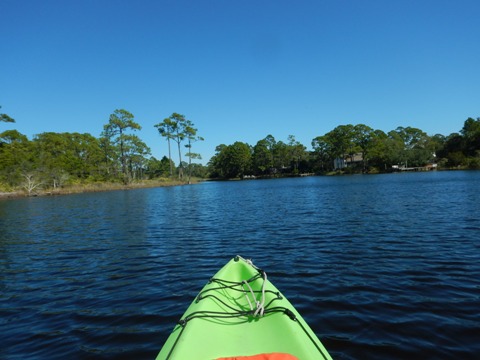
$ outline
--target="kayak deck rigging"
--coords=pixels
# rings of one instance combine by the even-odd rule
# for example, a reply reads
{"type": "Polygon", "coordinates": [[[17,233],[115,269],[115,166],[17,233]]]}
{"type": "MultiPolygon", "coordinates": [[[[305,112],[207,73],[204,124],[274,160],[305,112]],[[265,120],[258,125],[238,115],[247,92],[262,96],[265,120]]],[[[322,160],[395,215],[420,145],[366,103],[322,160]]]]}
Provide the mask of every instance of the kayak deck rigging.
{"type": "MultiPolygon", "coordinates": [[[[261,322],[277,314],[285,314],[289,320],[299,326],[293,328],[293,332],[298,333],[298,329],[303,334],[304,342],[310,342],[309,348],[316,350],[316,359],[319,355],[326,360],[331,358],[316,336],[291,305],[273,285],[268,281],[265,271],[257,267],[249,260],[248,261],[237,255],[232,261],[246,263],[237,272],[232,274],[228,270],[222,277],[222,272],[231,262],[224,267],[213,277],[209,281],[206,286],[202,289],[184,315],[179,321],[157,359],[172,359],[180,344],[184,344],[189,339],[184,339],[188,330],[192,327],[203,326],[206,333],[215,331],[222,335],[225,329],[234,325],[238,325],[238,333],[234,336],[245,337],[244,332],[251,332],[254,327],[241,325],[243,324],[261,322]],[[203,319],[202,325],[192,320],[203,319]],[[170,348],[166,352],[167,343],[170,348]],[[162,351],[165,357],[161,357],[162,351]],[[222,326],[226,327],[222,330],[222,326]]],[[[262,330],[248,338],[249,344],[253,337],[275,335],[268,327],[266,332],[262,325],[262,330]]],[[[284,320],[276,321],[272,322],[273,327],[283,327],[284,320]]],[[[202,329],[198,328],[192,331],[202,337],[202,329]]],[[[289,339],[282,339],[279,335],[279,340],[284,342],[289,339]]],[[[262,348],[256,345],[252,348],[262,348]]],[[[232,344],[232,348],[239,347],[232,344]]]]}

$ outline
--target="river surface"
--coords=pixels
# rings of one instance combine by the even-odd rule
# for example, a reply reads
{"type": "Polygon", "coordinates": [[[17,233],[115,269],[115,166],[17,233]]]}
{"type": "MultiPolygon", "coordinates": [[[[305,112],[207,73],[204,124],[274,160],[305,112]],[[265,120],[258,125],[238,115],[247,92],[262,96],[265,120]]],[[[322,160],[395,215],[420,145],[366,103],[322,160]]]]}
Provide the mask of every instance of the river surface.
{"type": "Polygon", "coordinates": [[[250,259],[267,272],[269,278],[294,304],[335,359],[480,359],[480,171],[457,171],[363,176],[321,177],[229,182],[209,182],[189,186],[6,200],[0,200],[0,359],[153,359],[176,322],[207,280],[232,257],[238,254],[250,259]]]}

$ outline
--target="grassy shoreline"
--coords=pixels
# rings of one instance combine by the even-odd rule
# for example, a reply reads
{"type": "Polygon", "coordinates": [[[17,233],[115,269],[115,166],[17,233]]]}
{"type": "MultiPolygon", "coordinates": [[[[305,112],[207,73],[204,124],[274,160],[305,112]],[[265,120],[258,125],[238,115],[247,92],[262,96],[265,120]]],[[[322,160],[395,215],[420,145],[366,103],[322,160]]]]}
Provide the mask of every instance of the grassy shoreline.
{"type": "MultiPolygon", "coordinates": [[[[84,193],[126,190],[161,187],[187,185],[186,181],[162,178],[163,179],[148,180],[144,180],[136,182],[133,182],[127,185],[120,183],[99,182],[95,183],[67,185],[63,187],[54,189],[40,189],[30,194],[26,191],[22,189],[21,190],[5,191],[0,190],[0,199],[9,199],[26,197],[49,196],[53,196],[75,194],[84,193]]],[[[192,179],[191,183],[194,184],[200,181],[197,179],[192,179]]]]}

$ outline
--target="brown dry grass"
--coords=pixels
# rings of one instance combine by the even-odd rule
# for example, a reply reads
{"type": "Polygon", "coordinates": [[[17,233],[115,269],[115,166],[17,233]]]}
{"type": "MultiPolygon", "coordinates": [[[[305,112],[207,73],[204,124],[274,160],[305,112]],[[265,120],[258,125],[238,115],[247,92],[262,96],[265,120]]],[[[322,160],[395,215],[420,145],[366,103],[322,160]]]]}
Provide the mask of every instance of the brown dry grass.
{"type": "MultiPolygon", "coordinates": [[[[137,189],[172,186],[187,185],[184,181],[174,179],[160,178],[153,180],[144,180],[131,183],[127,185],[120,183],[112,183],[102,182],[81,184],[67,185],[63,187],[54,189],[40,189],[30,196],[41,196],[64,195],[91,192],[96,192],[137,189]]],[[[0,191],[0,199],[10,198],[27,197],[28,193],[22,189],[18,190],[11,190],[9,189],[5,191],[0,191]]],[[[192,184],[198,183],[198,179],[192,179],[192,184]]]]}

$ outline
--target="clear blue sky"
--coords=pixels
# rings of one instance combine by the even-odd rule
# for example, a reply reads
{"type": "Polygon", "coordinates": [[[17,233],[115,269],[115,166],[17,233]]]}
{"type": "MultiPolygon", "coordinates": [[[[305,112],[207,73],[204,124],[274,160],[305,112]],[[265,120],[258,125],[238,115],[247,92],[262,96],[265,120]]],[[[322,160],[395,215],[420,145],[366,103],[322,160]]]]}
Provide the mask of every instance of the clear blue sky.
{"type": "Polygon", "coordinates": [[[269,134],[284,142],[290,133],[310,149],[312,138],[326,133],[339,125],[362,123],[387,132],[399,126],[417,127],[431,135],[458,132],[467,117],[480,117],[480,0],[310,0],[189,0],[0,0],[0,109],[16,120],[16,124],[0,123],[0,131],[16,129],[29,137],[47,131],[89,133],[98,137],[114,109],[127,109],[143,128],[138,134],[158,159],[167,154],[167,146],[153,126],[174,112],[181,113],[194,122],[205,142],[195,144],[193,150],[202,154],[204,164],[211,158],[217,145],[242,141],[252,145],[269,134]]]}

